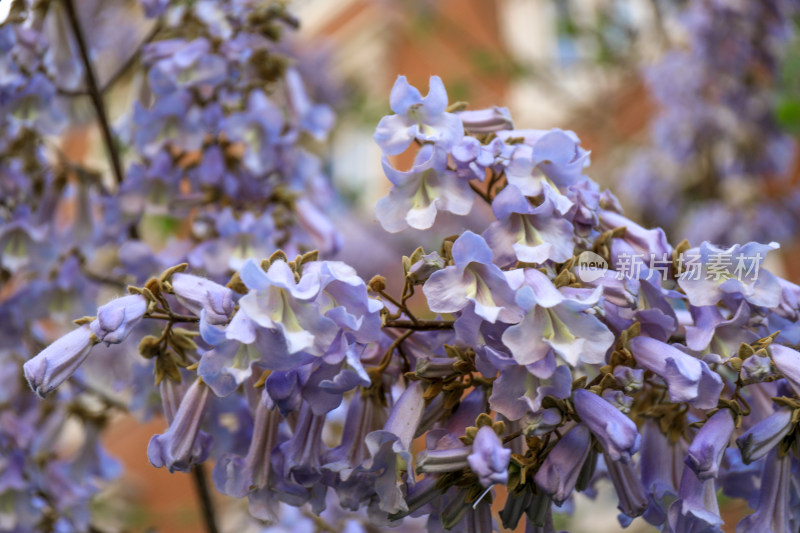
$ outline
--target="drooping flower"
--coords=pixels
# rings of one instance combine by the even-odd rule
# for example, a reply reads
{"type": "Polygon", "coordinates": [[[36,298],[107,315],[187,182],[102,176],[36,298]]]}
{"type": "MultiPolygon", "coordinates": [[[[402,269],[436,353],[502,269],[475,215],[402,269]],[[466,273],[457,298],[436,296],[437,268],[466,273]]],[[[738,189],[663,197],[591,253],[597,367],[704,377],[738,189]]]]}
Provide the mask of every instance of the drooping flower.
{"type": "Polygon", "coordinates": [[[771,358],[776,368],[781,373],[796,395],[800,396],[800,352],[778,344],[770,344],[771,358]]]}
{"type": "Polygon", "coordinates": [[[603,456],[608,475],[612,482],[618,499],[618,508],[623,516],[618,517],[624,528],[632,519],[643,514],[648,506],[649,500],[639,477],[636,472],[632,463],[617,461],[607,453],[603,456]]]}
{"type": "Polygon", "coordinates": [[[793,510],[792,484],[796,479],[792,472],[792,459],[790,454],[783,454],[774,448],[768,455],[763,468],[757,506],[755,512],[744,518],[737,526],[736,533],[792,531],[798,526],[793,510]]]}
{"type": "Polygon", "coordinates": [[[746,465],[764,456],[777,446],[780,441],[795,427],[792,410],[782,406],[771,415],[757,423],[736,439],[736,443],[741,451],[742,459],[746,465]]]}
{"type": "Polygon", "coordinates": [[[630,348],[638,364],[662,377],[667,382],[671,402],[689,402],[700,409],[708,409],[716,406],[723,387],[722,380],[716,372],[711,371],[705,362],[685,353],[671,345],[651,338],[640,336],[629,340],[630,348]]]}
{"type": "Polygon", "coordinates": [[[716,478],[734,429],[734,420],[730,409],[719,409],[702,427],[695,436],[689,448],[686,458],[686,464],[693,470],[700,480],[705,480],[711,478],[716,478]]]}
{"type": "Polygon", "coordinates": [[[200,427],[204,417],[209,398],[210,390],[199,378],[189,388],[181,400],[177,411],[166,432],[152,437],[148,446],[147,455],[152,465],[158,468],[166,466],[170,472],[178,471],[187,472],[196,464],[205,461],[210,451],[211,437],[205,434],[201,434],[200,427]]]}
{"type": "Polygon", "coordinates": [[[684,470],[678,494],[679,498],[672,503],[668,511],[667,529],[670,533],[695,532],[719,532],[723,523],[719,510],[716,494],[716,480],[710,477],[704,481],[699,479],[688,465],[684,470]]]}
{"type": "Polygon", "coordinates": [[[612,461],[620,461],[624,463],[629,463],[632,455],[638,451],[641,439],[635,424],[627,417],[601,397],[585,389],[576,389],[573,394],[573,400],[576,411],[582,422],[590,429],[612,461]]]}
{"type": "Polygon", "coordinates": [[[554,502],[560,506],[572,495],[584,464],[591,452],[591,433],[587,426],[579,424],[568,431],[557,443],[548,454],[534,477],[536,484],[552,497],[554,502]]]}

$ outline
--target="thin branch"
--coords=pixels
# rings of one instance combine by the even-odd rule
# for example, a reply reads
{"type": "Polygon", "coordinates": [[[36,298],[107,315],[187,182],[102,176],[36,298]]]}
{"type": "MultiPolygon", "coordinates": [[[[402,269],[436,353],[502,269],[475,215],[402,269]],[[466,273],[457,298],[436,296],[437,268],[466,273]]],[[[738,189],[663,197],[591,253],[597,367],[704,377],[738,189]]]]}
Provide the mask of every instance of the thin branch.
{"type": "Polygon", "coordinates": [[[192,470],[193,477],[197,493],[199,498],[207,533],[218,533],[218,531],[213,503],[208,488],[204,465],[201,463],[195,465],[192,470]]]}
{"type": "Polygon", "coordinates": [[[200,322],[200,318],[195,316],[190,315],[168,314],[154,312],[144,316],[143,318],[161,320],[173,322],[196,323],[200,322]]]}
{"type": "MultiPolygon", "coordinates": [[[[155,23],[150,31],[142,40],[130,55],[114,72],[103,85],[100,89],[101,95],[110,90],[134,64],[140,56],[142,47],[147,44],[153,41],[162,28],[161,20],[155,23]]],[[[88,90],[84,89],[73,90],[62,88],[57,88],[58,95],[70,97],[87,96],[90,94],[88,90]]]]}
{"type": "Polygon", "coordinates": [[[409,320],[389,320],[384,325],[384,327],[395,328],[399,328],[411,330],[446,330],[454,328],[454,321],[432,320],[418,320],[416,323],[409,320]]]}
{"type": "Polygon", "coordinates": [[[73,0],[63,0],[67,17],[72,28],[84,67],[88,94],[95,108],[97,117],[108,152],[113,172],[118,185],[122,183],[124,178],[121,161],[112,133],[102,95],[99,89],[89,55],[88,49],[73,2],[73,0]]]}

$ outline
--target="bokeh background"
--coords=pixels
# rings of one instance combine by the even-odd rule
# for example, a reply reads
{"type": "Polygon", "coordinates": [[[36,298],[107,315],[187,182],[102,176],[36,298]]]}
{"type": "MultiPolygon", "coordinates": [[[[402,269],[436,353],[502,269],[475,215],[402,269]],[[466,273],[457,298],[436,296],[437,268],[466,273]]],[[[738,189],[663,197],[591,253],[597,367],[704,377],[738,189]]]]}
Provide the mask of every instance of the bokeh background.
{"type": "MultiPolygon", "coordinates": [[[[656,93],[660,82],[647,75],[673,51],[692,51],[692,28],[687,22],[688,2],[673,0],[297,0],[288,3],[301,22],[292,44],[307,54],[326,94],[321,96],[337,108],[338,120],[330,146],[326,148],[329,175],[345,200],[334,219],[349,237],[339,258],[356,266],[365,277],[397,267],[398,250],[412,251],[424,236],[412,231],[388,237],[374,220],[373,206],[389,187],[380,170],[380,151],[371,138],[376,123],[388,110],[388,94],[397,76],[403,74],[424,93],[430,75],[441,75],[452,101],[466,101],[472,109],[495,105],[508,106],[518,128],[546,129],[556,127],[575,131],[592,154],[588,174],[619,195],[628,213],[651,222],[655,221],[642,194],[676,213],[675,223],[666,227],[671,243],[688,236],[683,211],[700,198],[726,202],[789,198],[800,185],[795,138],[800,122],[800,102],[795,91],[800,73],[800,48],[790,28],[774,46],[732,24],[711,52],[725,56],[737,42],[768,46],[774,60],[756,80],[758,104],[786,139],[780,171],[746,172],[731,186],[711,188],[704,198],[695,186],[680,194],[658,190],[652,169],[634,165],[643,152],[662,149],[653,128],[664,108],[656,93]],[[366,255],[361,243],[371,243],[366,255]]],[[[162,431],[165,423],[157,418],[144,425],[120,416],[107,433],[107,447],[125,463],[126,475],[99,500],[97,513],[111,523],[125,523],[129,531],[193,532],[201,529],[192,482],[187,476],[152,468],[144,454],[151,435],[162,431]]],[[[84,26],[103,29],[89,34],[100,79],[106,79],[131,57],[131,53],[152,29],[135,2],[123,0],[80,0],[84,26]]],[[[71,108],[75,124],[64,135],[59,148],[68,159],[100,168],[107,166],[90,104],[77,100],[71,108]]],[[[614,499],[601,495],[596,502],[581,498],[575,516],[561,526],[577,532],[618,531],[614,499]]],[[[795,231],[776,222],[774,228],[783,248],[769,268],[795,282],[800,281],[800,242],[795,231]]],[[[120,120],[142,81],[131,73],[116,83],[110,97],[112,118],[120,120]]],[[[688,92],[707,90],[693,83],[693,65],[678,65],[673,72],[687,76],[671,82],[688,92]]],[[[232,514],[223,511],[234,503],[218,496],[225,531],[243,531],[232,514]]],[[[726,501],[723,510],[732,525],[747,507],[743,502],[726,501]]],[[[748,228],[749,220],[743,212],[724,223],[748,228]]],[[[640,519],[628,531],[649,531],[640,519]]],[[[12,2],[0,1],[0,19],[12,2]]],[[[298,532],[310,521],[298,514],[298,532]]],[[[709,171],[706,181],[723,180],[709,171]]],[[[52,32],[64,31],[54,19],[52,32]]]]}

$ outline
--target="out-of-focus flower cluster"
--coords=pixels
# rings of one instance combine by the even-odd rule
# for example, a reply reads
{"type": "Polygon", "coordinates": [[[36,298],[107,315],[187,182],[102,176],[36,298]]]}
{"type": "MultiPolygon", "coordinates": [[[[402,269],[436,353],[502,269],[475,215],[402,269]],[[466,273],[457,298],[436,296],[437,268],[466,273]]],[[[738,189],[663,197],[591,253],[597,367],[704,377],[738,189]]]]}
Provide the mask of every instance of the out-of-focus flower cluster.
{"type": "Polygon", "coordinates": [[[754,511],[739,524],[739,531],[791,531],[799,527],[796,478],[800,408],[800,288],[767,272],[760,263],[778,245],[750,243],[725,249],[706,243],[692,249],[686,241],[671,246],[662,229],[647,229],[624,217],[615,197],[584,174],[590,159],[573,132],[516,129],[506,108],[468,110],[461,104],[450,105],[442,80],[434,76],[426,97],[400,76],[389,97],[393,114],[382,119],[375,133],[391,188],[375,212],[386,231],[435,230],[440,211],[466,216],[477,203],[485,203],[496,218],[480,234],[470,231],[444,238],[438,250],[417,249],[402,259],[402,293],[389,294],[384,276],[363,280],[345,263],[320,259],[318,253],[271,252],[268,258],[244,260],[227,279],[197,275],[202,266],[186,262],[153,277],[77,322],[78,327],[25,363],[25,377],[39,395],[56,394],[81,362],[88,364],[103,345],[136,345],[153,370],[169,428],[151,439],[147,452],[152,465],[183,472],[213,456],[216,489],[248,501],[251,516],[288,525],[293,516],[282,503],[334,518],[349,531],[365,531],[372,526],[410,527],[421,522],[428,531],[492,531],[496,520],[513,529],[523,520],[527,531],[554,531],[553,514],[571,510],[576,492],[594,496],[602,479],[614,486],[623,528],[639,517],[667,531],[722,531],[717,492],[746,499],[754,511]],[[390,157],[416,149],[412,168],[402,171],[390,157]],[[162,325],[160,332],[140,336],[137,324],[144,319],[162,325]],[[505,502],[497,518],[491,511],[497,486],[505,502]],[[632,259],[641,262],[634,275],[618,276],[632,259]],[[220,414],[235,417],[241,430],[233,433],[220,414]],[[683,257],[697,257],[697,268],[688,269],[683,257]]]}
{"type": "Polygon", "coordinates": [[[776,117],[776,89],[780,82],[781,65],[795,32],[793,19],[798,13],[798,4],[791,0],[769,0],[761,2],[736,2],[705,0],[688,3],[681,17],[687,40],[685,48],[668,51],[658,63],[646,71],[646,80],[659,109],[652,125],[651,145],[637,152],[622,177],[620,193],[639,209],[645,221],[665,228],[669,234],[688,238],[693,244],[707,240],[726,245],[749,240],[770,240],[787,241],[793,237],[799,226],[800,199],[792,173],[797,153],[795,140],[782,129],[776,117]]]}
{"type": "MultiPolygon", "coordinates": [[[[168,265],[185,262],[211,280],[227,279],[252,256],[269,256],[278,246],[292,254],[316,249],[325,255],[336,252],[341,238],[323,210],[332,197],[318,152],[335,120],[331,106],[312,95],[325,93],[325,74],[308,67],[306,55],[282,37],[298,24],[282,4],[233,0],[232,1],[109,3],[95,10],[85,2],[14,2],[8,19],[0,25],[0,384],[0,531],[85,531],[89,526],[89,499],[119,468],[99,448],[98,436],[107,421],[106,408],[124,407],[146,416],[158,410],[149,365],[135,356],[137,347],[119,344],[133,329],[143,335],[154,330],[140,321],[153,309],[146,296],[125,296],[97,309],[97,299],[123,293],[128,283],[141,284],[168,265]],[[118,32],[133,32],[136,18],[153,28],[140,49],[119,52],[139,60],[125,62],[109,81],[96,79],[97,70],[81,61],[80,40],[90,60],[113,43],[90,39],[97,21],[116,9],[131,10],[132,25],[118,32]],[[75,124],[96,96],[98,122],[109,125],[111,141],[106,150],[119,164],[118,183],[67,153],[70,137],[81,135],[75,124]],[[110,117],[102,106],[107,91],[133,69],[135,104],[121,117],[110,117]],[[42,397],[61,383],[59,390],[40,402],[26,388],[20,365],[66,331],[70,319],[92,313],[98,317],[56,341],[24,373],[42,397]],[[81,452],[75,452],[76,433],[65,427],[80,427],[81,452]]],[[[227,320],[232,298],[212,301],[205,284],[188,290],[180,305],[193,310],[209,305],[208,324],[227,320]]],[[[164,337],[164,347],[194,353],[192,334],[173,327],[164,337]]],[[[192,398],[197,390],[173,383],[164,394],[167,420],[172,420],[184,391],[192,398]]],[[[242,415],[243,398],[216,405],[219,415],[242,415]]],[[[251,428],[218,425],[230,440],[245,438],[251,428]]]]}

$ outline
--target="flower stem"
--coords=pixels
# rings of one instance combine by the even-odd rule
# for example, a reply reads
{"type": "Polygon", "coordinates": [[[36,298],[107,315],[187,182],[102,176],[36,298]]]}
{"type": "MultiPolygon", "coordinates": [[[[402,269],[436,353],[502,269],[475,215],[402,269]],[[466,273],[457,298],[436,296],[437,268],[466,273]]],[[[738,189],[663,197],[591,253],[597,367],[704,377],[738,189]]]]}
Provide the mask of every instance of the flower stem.
{"type": "Polygon", "coordinates": [[[120,157],[112,133],[103,99],[91,62],[88,49],[74,5],[73,0],[64,0],[65,11],[74,35],[84,67],[88,94],[96,111],[103,138],[106,145],[115,179],[118,185],[122,183],[124,178],[120,157]]]}
{"type": "Polygon", "coordinates": [[[213,503],[209,492],[206,477],[206,473],[203,464],[196,464],[192,470],[193,477],[198,496],[199,498],[207,533],[218,533],[213,503]]]}

